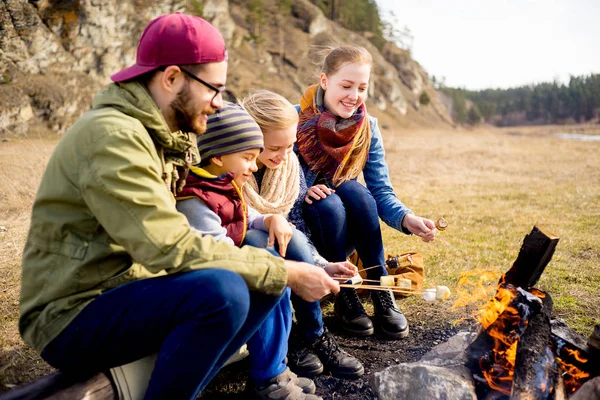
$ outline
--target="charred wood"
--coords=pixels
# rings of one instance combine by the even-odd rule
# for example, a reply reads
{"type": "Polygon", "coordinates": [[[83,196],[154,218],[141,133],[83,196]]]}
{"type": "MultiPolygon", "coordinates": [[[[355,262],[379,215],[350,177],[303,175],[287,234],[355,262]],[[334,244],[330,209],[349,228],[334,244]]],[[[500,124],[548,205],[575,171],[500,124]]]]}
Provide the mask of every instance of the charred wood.
{"type": "Polygon", "coordinates": [[[600,354],[600,324],[599,324],[594,327],[594,331],[593,332],[590,336],[587,343],[590,348],[591,352],[595,352],[596,354],[600,354]]]}
{"type": "Polygon", "coordinates": [[[511,284],[516,287],[521,287],[525,289],[529,289],[535,285],[554,254],[555,248],[560,238],[534,225],[533,230],[525,237],[518,256],[510,270],[504,275],[504,283],[511,284]]]}
{"type": "Polygon", "coordinates": [[[478,398],[485,398],[491,388],[507,395],[511,393],[512,377],[514,365],[505,356],[521,337],[525,331],[530,319],[536,315],[542,307],[542,303],[539,298],[522,289],[518,288],[514,297],[499,317],[486,329],[480,333],[474,341],[467,349],[467,361],[466,366],[472,371],[476,384],[478,398]]]}
{"type": "Polygon", "coordinates": [[[553,354],[549,347],[551,332],[551,327],[550,323],[553,303],[551,297],[546,293],[535,291],[542,300],[542,307],[539,313],[533,316],[519,342],[517,352],[510,400],[537,399],[544,400],[553,398],[553,391],[557,377],[558,368],[553,354]]]}
{"type": "MultiPolygon", "coordinates": [[[[587,341],[584,336],[570,329],[563,320],[557,319],[551,321],[551,335],[554,354],[561,360],[565,362],[570,366],[584,374],[588,374],[587,379],[600,375],[600,352],[592,346],[594,333],[590,337],[587,341]]],[[[564,374],[568,374],[567,370],[564,374]]]]}

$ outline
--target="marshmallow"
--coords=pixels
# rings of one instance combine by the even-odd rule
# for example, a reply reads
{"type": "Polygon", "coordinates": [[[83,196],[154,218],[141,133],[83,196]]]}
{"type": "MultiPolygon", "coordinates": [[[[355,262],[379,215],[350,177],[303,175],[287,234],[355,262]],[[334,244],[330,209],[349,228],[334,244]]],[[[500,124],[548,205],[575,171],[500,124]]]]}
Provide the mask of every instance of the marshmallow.
{"type": "Polygon", "coordinates": [[[395,280],[394,276],[381,276],[380,279],[380,285],[382,286],[391,287],[395,286],[395,280]]]}
{"type": "Polygon", "coordinates": [[[446,286],[437,286],[436,289],[436,299],[439,300],[447,300],[450,296],[451,293],[449,288],[446,286]]]}

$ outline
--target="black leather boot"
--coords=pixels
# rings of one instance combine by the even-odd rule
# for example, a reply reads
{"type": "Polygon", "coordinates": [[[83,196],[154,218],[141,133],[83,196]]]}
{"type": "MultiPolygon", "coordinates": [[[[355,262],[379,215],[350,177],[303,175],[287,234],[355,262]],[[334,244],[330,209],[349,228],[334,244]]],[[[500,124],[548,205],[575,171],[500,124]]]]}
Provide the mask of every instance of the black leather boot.
{"type": "Polygon", "coordinates": [[[338,343],[326,328],[324,332],[317,340],[310,345],[312,349],[322,362],[326,370],[335,377],[347,379],[356,379],[364,374],[364,368],[360,361],[344,351],[340,349],[338,343]]]}
{"type": "Polygon", "coordinates": [[[307,343],[303,340],[292,330],[288,343],[287,365],[291,370],[293,372],[299,376],[304,377],[311,378],[322,373],[324,369],[324,367],[318,356],[311,352],[307,343]]]}
{"type": "Polygon", "coordinates": [[[343,329],[359,336],[368,336],[374,334],[374,329],[372,321],[368,317],[358,296],[355,289],[349,288],[343,288],[336,297],[334,308],[334,313],[340,319],[343,329]]]}
{"type": "Polygon", "coordinates": [[[372,290],[371,295],[375,312],[375,324],[380,331],[390,338],[397,339],[407,337],[409,333],[409,329],[407,321],[405,317],[397,305],[392,292],[388,291],[372,290]]]}

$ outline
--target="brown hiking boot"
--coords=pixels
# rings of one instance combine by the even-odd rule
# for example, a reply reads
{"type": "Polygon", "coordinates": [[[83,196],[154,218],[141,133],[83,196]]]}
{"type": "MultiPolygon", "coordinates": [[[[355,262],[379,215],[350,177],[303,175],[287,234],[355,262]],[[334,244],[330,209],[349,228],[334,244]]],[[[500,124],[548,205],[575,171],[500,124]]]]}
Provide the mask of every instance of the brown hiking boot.
{"type": "Polygon", "coordinates": [[[247,390],[248,398],[258,400],[322,400],[322,398],[313,394],[316,388],[312,380],[305,378],[298,378],[288,367],[284,372],[273,378],[262,388],[254,388],[247,384],[247,390]]]}

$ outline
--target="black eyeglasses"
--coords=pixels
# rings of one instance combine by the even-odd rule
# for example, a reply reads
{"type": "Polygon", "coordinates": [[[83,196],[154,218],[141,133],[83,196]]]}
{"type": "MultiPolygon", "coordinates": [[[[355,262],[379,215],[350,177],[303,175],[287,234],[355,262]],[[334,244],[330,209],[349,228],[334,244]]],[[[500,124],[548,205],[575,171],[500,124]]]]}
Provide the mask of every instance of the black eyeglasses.
{"type": "MultiPolygon", "coordinates": [[[[191,78],[196,81],[202,84],[210,89],[215,92],[215,94],[211,100],[211,104],[219,94],[223,94],[226,90],[226,86],[216,87],[214,86],[196,76],[192,73],[183,68],[179,67],[182,72],[183,72],[191,78]]],[[[164,66],[159,69],[163,72],[167,67],[168,66],[164,66]]]]}

